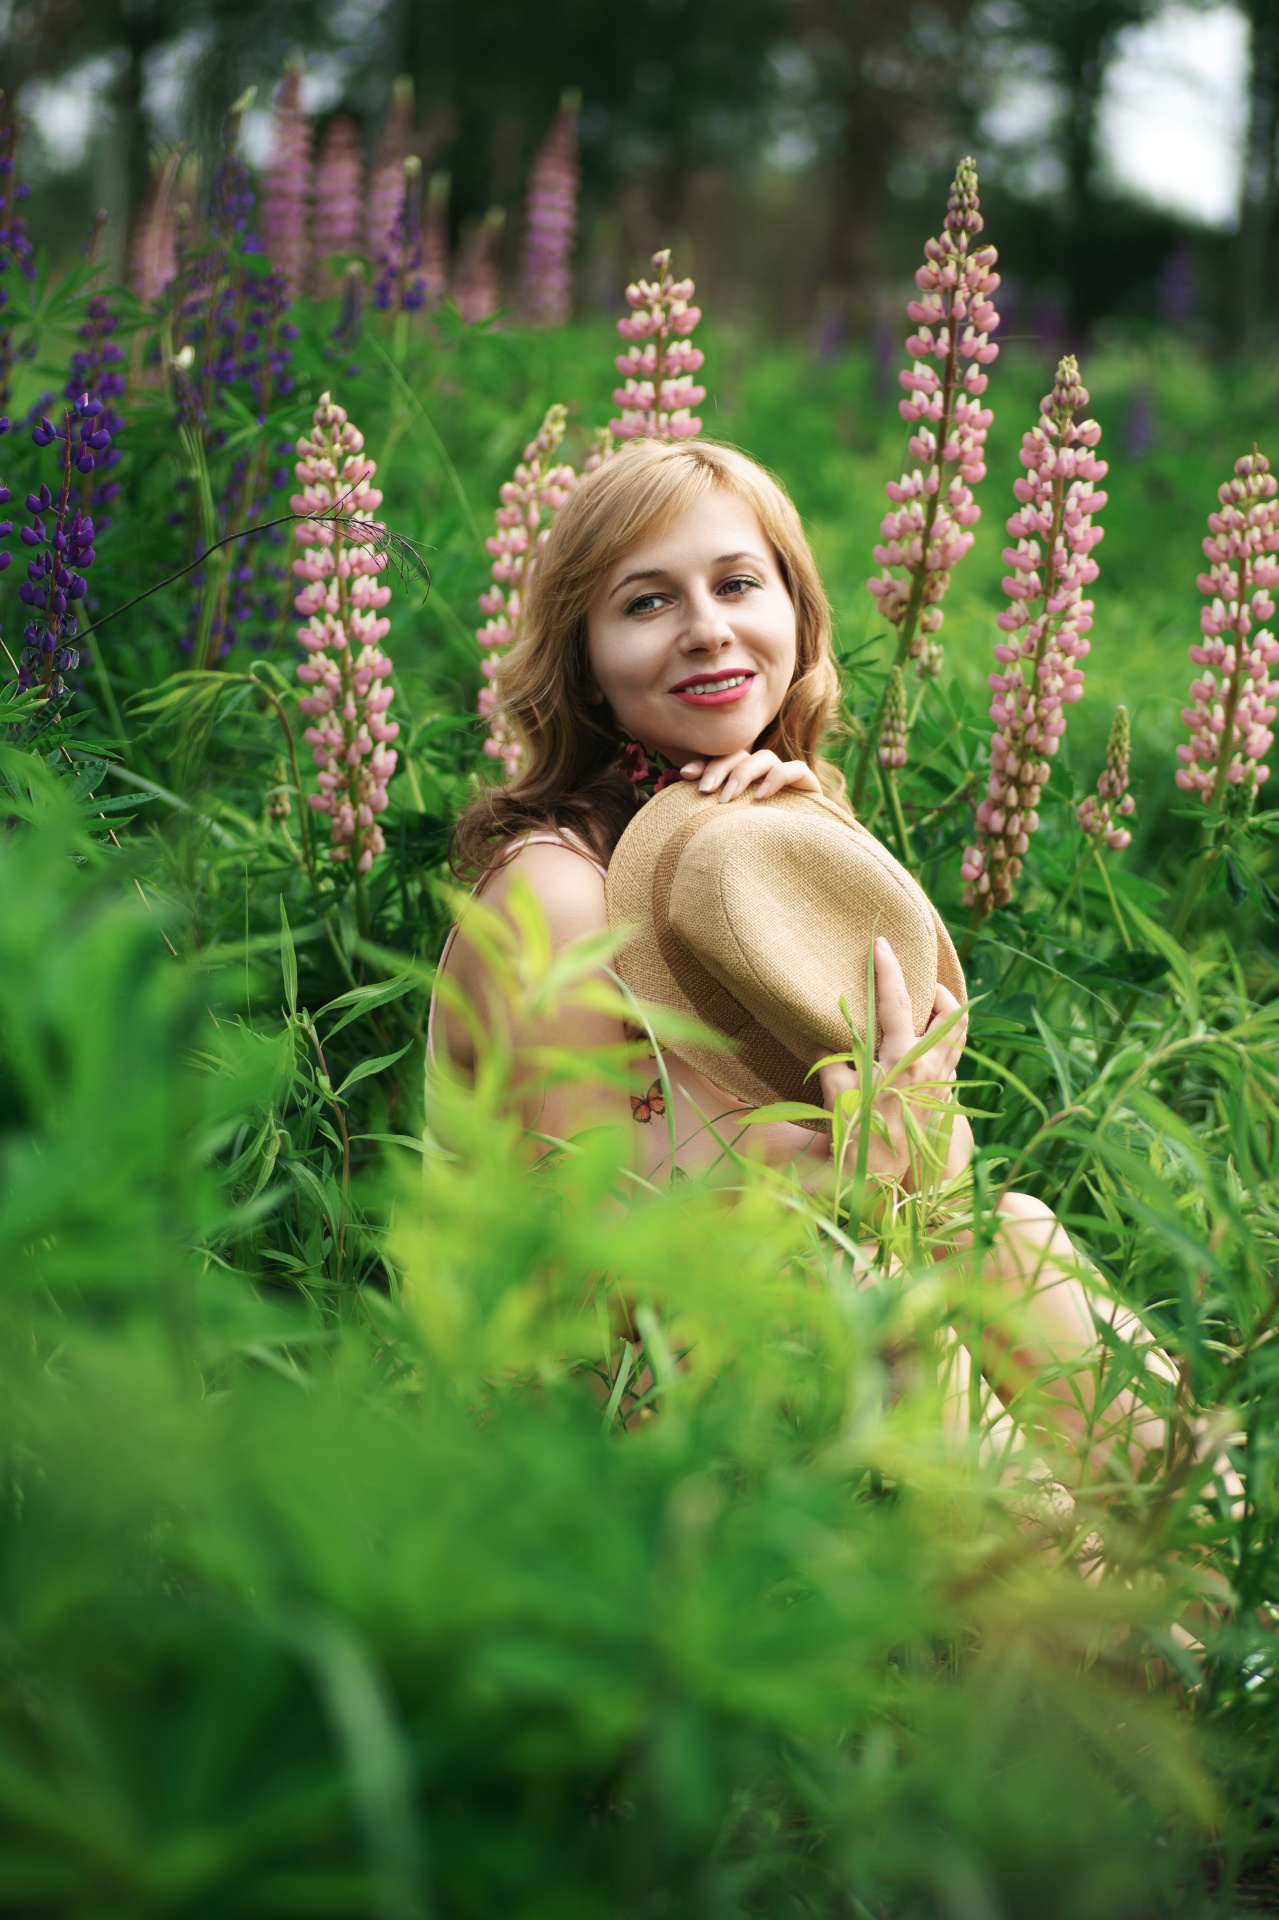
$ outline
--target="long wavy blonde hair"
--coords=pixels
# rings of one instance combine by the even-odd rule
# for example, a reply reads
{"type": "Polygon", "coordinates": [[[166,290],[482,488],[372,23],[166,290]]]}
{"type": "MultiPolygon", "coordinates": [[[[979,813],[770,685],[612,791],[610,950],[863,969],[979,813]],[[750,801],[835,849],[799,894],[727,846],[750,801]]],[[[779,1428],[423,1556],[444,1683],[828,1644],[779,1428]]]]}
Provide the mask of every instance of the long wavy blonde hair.
{"type": "Polygon", "coordinates": [[[830,609],[798,513],[780,484],[753,460],[726,444],[641,441],[628,446],[583,479],[559,513],[532,573],[519,635],[502,664],[497,684],[501,706],[523,749],[519,775],[508,785],[487,785],[466,809],[453,836],[451,860],[458,873],[484,871],[504,849],[529,830],[570,829],[606,864],[634,810],[634,797],[615,767],[622,734],[594,687],[588,657],[588,611],[607,576],[638,543],[680,518],[699,499],[717,487],[750,505],[769,541],[796,614],[797,642],[795,674],[775,718],[754,744],[813,767],[832,798],[844,799],[841,775],[821,757],[821,744],[834,725],[839,689],[832,649],[830,609]]]}

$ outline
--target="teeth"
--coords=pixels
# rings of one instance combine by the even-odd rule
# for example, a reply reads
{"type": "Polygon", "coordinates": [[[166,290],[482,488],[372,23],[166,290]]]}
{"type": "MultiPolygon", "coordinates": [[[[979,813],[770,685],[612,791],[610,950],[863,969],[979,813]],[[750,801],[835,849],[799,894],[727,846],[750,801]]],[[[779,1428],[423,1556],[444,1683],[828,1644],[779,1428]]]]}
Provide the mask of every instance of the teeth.
{"type": "Polygon", "coordinates": [[[680,689],[688,694],[701,695],[730,689],[742,685],[750,677],[745,674],[703,683],[697,683],[680,689]]]}

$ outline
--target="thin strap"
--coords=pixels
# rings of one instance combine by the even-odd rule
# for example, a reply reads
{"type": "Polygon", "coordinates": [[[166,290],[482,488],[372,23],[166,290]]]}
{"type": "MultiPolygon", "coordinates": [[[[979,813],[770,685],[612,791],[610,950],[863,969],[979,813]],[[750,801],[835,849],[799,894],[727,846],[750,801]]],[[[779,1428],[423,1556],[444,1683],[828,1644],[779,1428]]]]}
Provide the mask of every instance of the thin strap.
{"type": "MultiPolygon", "coordinates": [[[[569,837],[570,829],[565,832],[532,832],[523,836],[516,842],[506,843],[517,848],[532,844],[546,844],[559,845],[581,857],[594,867],[602,879],[607,879],[607,870],[575,836],[569,837]]],[[[437,995],[434,986],[429,1006],[426,1039],[426,1051],[428,1064],[434,1060],[437,995]]],[[[458,925],[454,925],[450,930],[437,965],[437,977],[444,970],[458,932],[458,925]]],[[[487,877],[487,873],[480,878],[471,889],[472,899],[478,893],[487,877]]]]}

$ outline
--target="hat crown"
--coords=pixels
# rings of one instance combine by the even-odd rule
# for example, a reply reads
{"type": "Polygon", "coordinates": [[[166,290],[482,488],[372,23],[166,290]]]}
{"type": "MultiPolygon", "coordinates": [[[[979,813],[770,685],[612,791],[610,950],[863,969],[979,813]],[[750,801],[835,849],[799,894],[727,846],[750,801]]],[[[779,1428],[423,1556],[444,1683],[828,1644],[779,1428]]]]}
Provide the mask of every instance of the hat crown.
{"type": "Polygon", "coordinates": [[[618,958],[619,972],[638,997],[691,1012],[734,1043],[731,1054],[681,1042],[681,1053],[708,1078],[752,1106],[779,1099],[813,1099],[812,1065],[827,1053],[850,1052],[865,1035],[871,946],[878,934],[888,939],[903,969],[916,1033],[927,1025],[939,980],[964,999],[963,975],[946,929],[917,882],[844,807],[824,797],[789,790],[763,801],[746,794],[726,805],[683,782],[648,801],[622,836],[608,869],[607,894],[610,923],[638,929],[618,958]]]}

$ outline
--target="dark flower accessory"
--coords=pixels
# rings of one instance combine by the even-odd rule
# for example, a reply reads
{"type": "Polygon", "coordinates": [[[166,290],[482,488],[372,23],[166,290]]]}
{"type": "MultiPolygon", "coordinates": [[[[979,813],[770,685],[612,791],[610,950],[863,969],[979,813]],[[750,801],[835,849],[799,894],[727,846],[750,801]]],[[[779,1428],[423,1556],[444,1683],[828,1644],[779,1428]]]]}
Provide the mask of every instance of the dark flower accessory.
{"type": "Polygon", "coordinates": [[[680,777],[679,769],[659,754],[651,754],[637,741],[625,741],[620,754],[618,768],[622,778],[632,790],[637,808],[665,788],[677,783],[680,777]]]}

